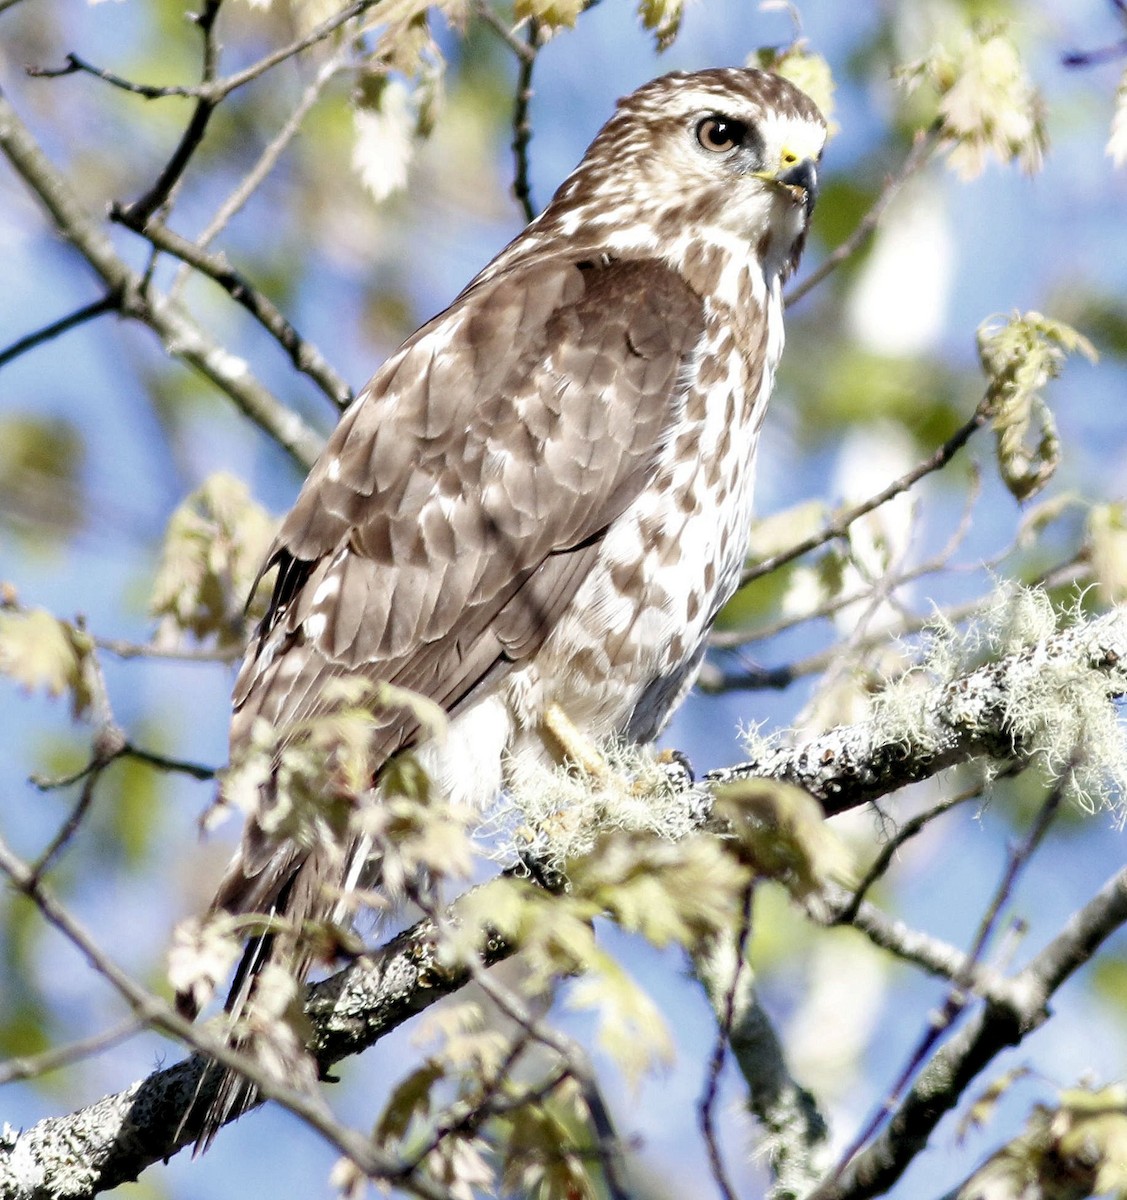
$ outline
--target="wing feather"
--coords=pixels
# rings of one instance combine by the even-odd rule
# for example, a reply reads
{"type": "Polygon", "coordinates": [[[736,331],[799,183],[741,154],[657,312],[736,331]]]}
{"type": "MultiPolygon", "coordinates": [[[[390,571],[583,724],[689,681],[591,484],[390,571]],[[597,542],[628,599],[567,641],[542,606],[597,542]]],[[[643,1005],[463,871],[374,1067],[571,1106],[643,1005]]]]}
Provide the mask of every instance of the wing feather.
{"type": "MultiPolygon", "coordinates": [[[[335,431],[279,532],[267,564],[281,566],[274,599],[236,683],[232,741],[234,755],[258,716],[283,730],[323,710],[325,682],[346,673],[413,689],[454,713],[537,650],[595,562],[606,529],[644,487],[682,404],[684,369],[702,336],[703,301],[676,273],[655,261],[583,262],[560,258],[537,261],[471,289],[421,330],[378,372],[335,431]]],[[[252,820],[244,860],[224,882],[224,907],[259,907],[281,888],[301,861],[269,862],[270,880],[248,878],[269,863],[252,820]]],[[[375,733],[375,754],[383,760],[417,736],[412,719],[394,719],[375,733]]]]}

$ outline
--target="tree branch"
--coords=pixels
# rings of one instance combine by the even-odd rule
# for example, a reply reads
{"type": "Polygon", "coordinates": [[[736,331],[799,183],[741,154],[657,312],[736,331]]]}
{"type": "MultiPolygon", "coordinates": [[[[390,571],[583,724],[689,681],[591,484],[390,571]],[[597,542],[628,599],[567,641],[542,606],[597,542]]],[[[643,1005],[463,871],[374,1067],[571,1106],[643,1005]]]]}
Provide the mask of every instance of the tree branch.
{"type": "Polygon", "coordinates": [[[119,311],[146,324],[157,334],[168,353],[196,369],[232,400],[240,410],[281,445],[306,470],[319,452],[324,440],[295,413],[279,402],[250,372],[248,364],[213,340],[183,309],[147,287],[146,281],[118,256],[106,231],[82,208],[65,178],[52,164],[6,98],[0,92],[0,149],[49,213],[61,237],[76,248],[119,300],[119,311]]]}
{"type": "Polygon", "coordinates": [[[1009,981],[1009,1003],[990,1002],[936,1052],[880,1135],[837,1176],[814,1191],[807,1200],[863,1200],[880,1195],[892,1186],[926,1143],[941,1118],[955,1106],[971,1081],[1001,1051],[1016,1044],[1043,1022],[1051,995],[1083,964],[1108,937],[1127,923],[1127,867],[1118,872],[1068,923],[1064,931],[1027,966],[1009,981]]]}
{"type": "MultiPolygon", "coordinates": [[[[795,747],[777,747],[758,759],[707,776],[715,782],[758,775],[786,779],[808,788],[831,814],[856,806],[985,752],[1011,758],[1022,751],[999,721],[1019,667],[1088,669],[1103,675],[1109,697],[1127,689],[1127,611],[1119,610],[934,688],[922,707],[928,713],[927,745],[892,741],[876,721],[846,727],[795,747]]],[[[851,1190],[879,1158],[881,1173],[893,1159],[902,1171],[908,1148],[889,1144],[905,1128],[915,1151],[941,1113],[931,1116],[940,1082],[945,1107],[1001,1047],[1021,1037],[1039,1017],[1046,999],[1127,916],[1127,870],[1110,883],[1014,981],[1003,981],[978,970],[972,982],[987,996],[987,1009],[955,1035],[923,1070],[893,1121],[819,1200],[841,1200],[875,1193],[851,1190]]],[[[191,1129],[174,1132],[201,1079],[205,1063],[195,1056],[72,1115],[46,1120],[0,1145],[0,1196],[32,1195],[7,1183],[16,1169],[44,1174],[72,1161],[76,1137],[82,1147],[83,1175],[57,1193],[57,1200],[73,1200],[99,1192],[175,1153],[192,1139],[191,1129]]],[[[306,1009],[313,1031],[308,1047],[323,1073],[340,1059],[359,1052],[470,980],[472,971],[439,955],[436,927],[427,919],[308,991],[306,1009]]],[[[175,1037],[242,1065],[241,1058],[198,1027],[169,1019],[170,1008],[138,1014],[175,1037]]],[[[486,931],[478,947],[481,963],[487,966],[511,956],[515,947],[486,931]]],[[[932,965],[943,974],[966,963],[940,954],[932,965]]],[[[457,903],[444,920],[457,922],[457,903]]]]}
{"type": "Polygon", "coordinates": [[[1029,750],[1017,742],[1006,711],[1020,682],[1015,678],[1020,671],[1056,669],[1093,670],[1104,677],[1109,698],[1127,692],[1127,609],[1117,609],[1091,622],[1066,629],[1017,653],[974,670],[932,690],[919,704],[919,728],[890,730],[880,721],[868,720],[829,731],[799,747],[778,746],[745,763],[706,774],[705,783],[713,784],[760,776],[779,778],[799,785],[819,800],[828,816],[845,811],[955,765],[984,755],[1003,760],[1022,760],[1029,750]]]}
{"type": "Polygon", "coordinates": [[[742,572],[740,583],[741,587],[777,569],[781,566],[835,539],[844,537],[853,522],[909,489],[922,478],[943,468],[963,447],[974,433],[990,419],[991,409],[987,400],[982,400],[972,417],[931,455],[869,499],[838,514],[820,530],[785,550],[751,565],[742,572]]]}
{"type": "Polygon", "coordinates": [[[117,296],[107,295],[80,308],[54,322],[19,339],[0,352],[0,369],[22,354],[57,337],[75,327],[108,312],[115,311],[121,306],[117,296]]]}
{"type": "Polygon", "coordinates": [[[231,266],[225,255],[209,253],[162,224],[151,221],[137,226],[121,209],[112,209],[110,218],[122,220],[157,249],[171,254],[218,284],[234,301],[242,306],[268,331],[287,353],[296,370],[310,377],[338,409],[343,409],[352,399],[351,389],[315,346],[300,334],[272,301],[231,266]]]}
{"type": "MultiPolygon", "coordinates": [[[[289,1085],[205,1027],[186,1021],[168,1004],[143,988],[99,950],[92,938],[0,838],[0,869],[33,901],[45,919],[67,939],[126,1002],[137,1020],[194,1047],[199,1053],[69,1117],[48,1119],[21,1133],[0,1132],[0,1196],[7,1200],[40,1200],[48,1186],[52,1200],[70,1200],[93,1195],[135,1178],[143,1168],[180,1150],[197,1136],[194,1121],[182,1119],[187,1111],[200,1112],[199,1104],[219,1082],[213,1071],[206,1076],[209,1058],[243,1073],[265,1098],[273,1099],[304,1120],[369,1177],[395,1180],[401,1187],[424,1200],[451,1200],[449,1192],[422,1177],[404,1175],[402,1163],[378,1150],[371,1141],[334,1121],[320,1096],[289,1085]]],[[[412,983],[422,987],[422,977],[416,969],[412,983]]]]}

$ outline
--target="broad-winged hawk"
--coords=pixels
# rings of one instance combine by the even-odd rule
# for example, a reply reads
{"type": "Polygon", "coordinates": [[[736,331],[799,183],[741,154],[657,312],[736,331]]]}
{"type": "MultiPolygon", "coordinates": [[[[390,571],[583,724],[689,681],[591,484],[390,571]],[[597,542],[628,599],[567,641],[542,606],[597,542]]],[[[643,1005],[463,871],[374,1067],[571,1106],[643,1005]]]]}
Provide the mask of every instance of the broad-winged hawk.
{"type": "MultiPolygon", "coordinates": [[[[616,734],[642,743],[654,739],[696,675],[708,629],[736,585],[745,551],[757,440],[783,344],[781,288],[804,246],[825,135],[824,120],[808,97],[780,76],[751,69],[718,69],[662,76],[625,98],[546,209],[441,312],[384,364],[344,415],[281,528],[266,564],[279,568],[272,600],[236,683],[230,744],[235,759],[265,721],[279,740],[333,704],[332,680],[359,677],[420,692],[452,717],[445,744],[420,746],[422,761],[447,794],[483,806],[499,794],[510,756],[559,756],[563,725],[594,741],[616,734]]],[[[364,847],[335,856],[271,832],[277,782],[268,780],[213,905],[218,911],[277,913],[297,923],[327,916],[364,847]]],[[[418,715],[403,708],[372,733],[377,765],[418,740],[418,715]]],[[[236,985],[242,996],[261,961],[282,951],[267,940],[251,947],[236,985]]],[[[206,1119],[205,1139],[246,1097],[232,1084],[206,1119]]],[[[303,974],[309,960],[290,948],[290,967],[303,974]]]]}

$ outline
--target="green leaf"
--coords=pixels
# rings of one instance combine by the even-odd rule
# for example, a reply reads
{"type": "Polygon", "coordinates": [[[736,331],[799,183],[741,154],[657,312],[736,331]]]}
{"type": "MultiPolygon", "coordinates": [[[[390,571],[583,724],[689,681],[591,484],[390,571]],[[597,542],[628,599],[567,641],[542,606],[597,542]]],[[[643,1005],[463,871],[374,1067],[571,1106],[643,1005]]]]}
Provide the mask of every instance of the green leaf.
{"type": "Polygon", "coordinates": [[[568,999],[569,1007],[593,1010],[597,1018],[597,1040],[600,1047],[614,1059],[634,1086],[642,1075],[671,1062],[674,1056],[674,1046],[667,1027],[652,999],[627,973],[615,959],[599,951],[592,956],[585,974],[571,988],[568,999]]]}
{"type": "Polygon", "coordinates": [[[585,0],[516,0],[514,7],[514,15],[518,21],[533,18],[550,31],[565,28],[573,28],[586,5],[585,0]]]}
{"type": "Polygon", "coordinates": [[[395,1087],[376,1126],[375,1136],[379,1142],[385,1143],[390,1140],[403,1141],[413,1121],[426,1118],[433,1110],[432,1092],[436,1084],[446,1077],[446,1069],[438,1059],[431,1059],[411,1073],[395,1087]]]}
{"type": "Polygon", "coordinates": [[[714,815],[728,822],[732,830],[739,859],[755,872],[783,883],[795,898],[801,900],[820,891],[829,881],[847,883],[853,874],[852,857],[846,845],[825,820],[821,808],[808,793],[793,784],[768,779],[749,779],[723,785],[715,789],[714,815]]]}
{"type": "Polygon", "coordinates": [[[1007,320],[991,318],[978,327],[977,342],[980,361],[989,383],[982,407],[992,420],[996,441],[996,453],[1001,477],[1015,498],[1022,502],[1037,493],[1050,480],[1059,462],[1060,446],[1053,416],[1040,393],[1047,383],[1059,375],[1067,355],[1078,352],[1094,363],[1098,355],[1091,343],[1071,326],[1033,311],[1022,314],[1015,313],[1007,320]]]}
{"type": "Polygon", "coordinates": [[[150,610],[160,621],[160,636],[175,645],[186,635],[198,640],[213,638],[219,646],[242,647],[246,619],[263,611],[261,605],[247,613],[248,597],[266,555],[276,522],[251,498],[245,483],[222,471],[210,477],[176,509],[169,521],[150,601],[150,610]]]}
{"type": "Polygon", "coordinates": [[[684,0],[640,0],[638,8],[639,15],[645,28],[654,32],[657,52],[661,52],[669,48],[679,32],[684,9],[684,0]]]}
{"type": "Polygon", "coordinates": [[[23,611],[0,611],[0,673],[7,675],[29,692],[41,690],[54,697],[69,693],[73,715],[77,718],[86,712],[92,700],[88,672],[92,645],[87,635],[41,609],[23,611]]]}

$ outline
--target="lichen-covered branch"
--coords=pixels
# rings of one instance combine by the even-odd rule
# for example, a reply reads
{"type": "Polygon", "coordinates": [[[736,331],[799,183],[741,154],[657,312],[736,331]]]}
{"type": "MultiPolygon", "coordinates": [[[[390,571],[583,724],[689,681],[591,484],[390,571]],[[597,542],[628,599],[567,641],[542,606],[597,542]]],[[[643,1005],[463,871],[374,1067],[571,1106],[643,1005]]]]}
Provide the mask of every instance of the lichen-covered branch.
{"type": "Polygon", "coordinates": [[[853,808],[951,767],[984,756],[1002,760],[1026,760],[1038,750],[1014,718],[1021,714],[1028,688],[1055,676],[1064,685],[1096,677],[1108,699],[1127,692],[1127,610],[1117,609],[1107,615],[1038,640],[1015,653],[920,692],[912,721],[889,722],[885,715],[836,729],[797,746],[778,744],[740,765],[710,772],[704,778],[709,785],[756,777],[772,777],[794,783],[816,796],[828,816],[853,808]]]}
{"type": "MultiPolygon", "coordinates": [[[[918,711],[923,721],[914,741],[902,728],[893,737],[879,719],[839,729],[797,747],[777,746],[753,761],[707,776],[715,783],[761,775],[790,780],[810,790],[830,813],[853,807],[982,754],[1019,759],[1025,747],[1006,716],[1022,703],[1019,690],[1033,673],[1095,679],[1104,696],[1120,695],[1127,687],[1127,614],[1121,610],[1040,640],[998,661],[922,690],[918,711]]],[[[969,1081],[1000,1049],[1020,1039],[1041,1020],[1047,998],[1127,917],[1126,871],[1111,882],[1028,967],[1013,979],[991,978],[984,1009],[935,1054],[904,1099],[893,1122],[854,1161],[843,1176],[817,1193],[820,1200],[839,1200],[876,1194],[875,1183],[900,1171],[969,1081]]],[[[177,1132],[180,1118],[203,1072],[200,1060],[193,1057],[74,1114],[50,1119],[0,1142],[0,1197],[7,1199],[49,1195],[70,1200],[98,1193],[172,1154],[192,1140],[190,1128],[177,1132]],[[74,1176],[75,1146],[85,1166],[79,1178],[74,1176]]],[[[470,979],[468,968],[448,964],[437,954],[435,926],[426,920],[308,991],[307,1010],[314,1030],[309,1047],[323,1071],[347,1055],[357,1054],[470,979]]],[[[514,947],[486,931],[477,949],[486,966],[512,955],[514,947]]],[[[448,919],[457,921],[457,904],[448,919]]]]}

